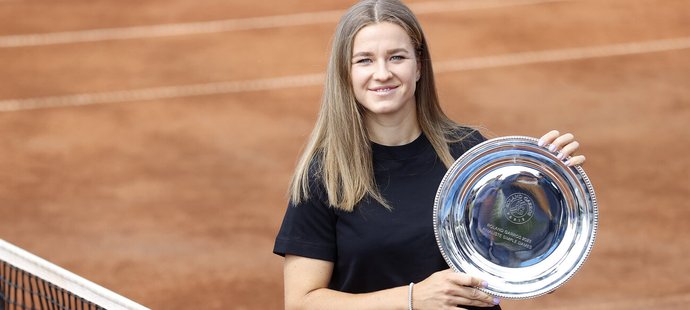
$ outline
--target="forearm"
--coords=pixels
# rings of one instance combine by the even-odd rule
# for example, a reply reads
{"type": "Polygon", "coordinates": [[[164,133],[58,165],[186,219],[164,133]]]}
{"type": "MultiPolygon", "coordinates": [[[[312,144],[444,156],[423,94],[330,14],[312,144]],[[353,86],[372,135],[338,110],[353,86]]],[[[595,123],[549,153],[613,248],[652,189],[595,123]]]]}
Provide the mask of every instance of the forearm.
{"type": "Polygon", "coordinates": [[[285,262],[285,308],[289,310],[329,309],[365,309],[402,310],[409,309],[410,296],[414,298],[412,302],[415,309],[457,309],[457,305],[468,305],[484,307],[490,307],[500,302],[477,288],[487,286],[483,280],[448,269],[436,272],[424,280],[414,285],[411,296],[409,286],[402,286],[368,293],[358,294],[345,293],[327,288],[332,275],[333,262],[291,255],[287,255],[285,262]]]}
{"type": "Polygon", "coordinates": [[[334,310],[343,309],[358,309],[365,310],[369,309],[384,310],[408,310],[408,286],[403,286],[369,293],[357,294],[346,293],[326,288],[320,288],[312,291],[301,297],[295,298],[298,300],[286,300],[286,310],[332,309],[334,310]]]}

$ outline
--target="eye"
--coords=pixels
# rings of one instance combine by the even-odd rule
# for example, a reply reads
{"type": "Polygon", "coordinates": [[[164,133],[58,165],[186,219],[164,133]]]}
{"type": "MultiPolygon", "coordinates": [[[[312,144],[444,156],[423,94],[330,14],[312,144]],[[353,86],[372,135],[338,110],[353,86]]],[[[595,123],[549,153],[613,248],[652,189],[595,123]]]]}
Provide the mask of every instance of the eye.
{"type": "Polygon", "coordinates": [[[368,58],[359,58],[361,59],[357,59],[353,62],[356,64],[368,64],[372,63],[372,60],[368,58]]]}
{"type": "Polygon", "coordinates": [[[395,61],[400,61],[406,59],[404,56],[400,55],[393,55],[395,56],[391,56],[390,60],[395,61]]]}

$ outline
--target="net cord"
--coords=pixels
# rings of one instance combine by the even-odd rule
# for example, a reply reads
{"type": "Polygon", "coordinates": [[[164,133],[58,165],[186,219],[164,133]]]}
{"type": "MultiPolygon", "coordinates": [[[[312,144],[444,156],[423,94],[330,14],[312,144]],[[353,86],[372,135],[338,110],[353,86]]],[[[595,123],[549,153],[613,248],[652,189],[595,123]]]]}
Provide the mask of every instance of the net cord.
{"type": "Polygon", "coordinates": [[[0,259],[18,268],[30,273],[102,307],[111,310],[150,310],[150,309],[94,283],[22,249],[0,239],[0,259]]]}

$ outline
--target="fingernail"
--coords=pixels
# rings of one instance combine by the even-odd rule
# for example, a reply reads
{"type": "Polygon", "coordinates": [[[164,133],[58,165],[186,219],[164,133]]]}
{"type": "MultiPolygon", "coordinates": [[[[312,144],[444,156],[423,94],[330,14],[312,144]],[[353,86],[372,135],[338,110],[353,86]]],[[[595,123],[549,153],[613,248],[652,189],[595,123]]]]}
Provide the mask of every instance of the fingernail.
{"type": "Polygon", "coordinates": [[[565,161],[564,165],[565,164],[567,166],[571,166],[571,162],[572,161],[569,160],[565,161]]]}
{"type": "Polygon", "coordinates": [[[561,152],[559,152],[557,156],[557,157],[559,160],[563,160],[564,158],[564,154],[561,152]]]}
{"type": "Polygon", "coordinates": [[[496,305],[500,304],[500,299],[498,298],[493,298],[493,304],[496,305]]]}
{"type": "Polygon", "coordinates": [[[556,145],[552,145],[554,144],[550,145],[549,149],[552,153],[553,152],[556,150],[556,145]]]}
{"type": "Polygon", "coordinates": [[[482,287],[484,288],[488,288],[488,283],[487,281],[483,281],[481,284],[482,287]]]}
{"type": "Polygon", "coordinates": [[[543,139],[539,139],[538,142],[538,146],[543,147],[545,145],[545,141],[543,139]]]}

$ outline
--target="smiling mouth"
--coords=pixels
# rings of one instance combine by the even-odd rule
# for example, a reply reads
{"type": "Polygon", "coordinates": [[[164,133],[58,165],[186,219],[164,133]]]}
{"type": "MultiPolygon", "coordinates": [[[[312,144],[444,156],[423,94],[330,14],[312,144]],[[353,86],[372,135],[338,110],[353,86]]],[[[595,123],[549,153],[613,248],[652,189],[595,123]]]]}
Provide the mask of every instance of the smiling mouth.
{"type": "Polygon", "coordinates": [[[383,87],[379,87],[371,89],[370,90],[377,93],[378,94],[385,94],[390,92],[398,88],[398,86],[387,86],[383,87]]]}

